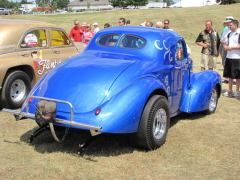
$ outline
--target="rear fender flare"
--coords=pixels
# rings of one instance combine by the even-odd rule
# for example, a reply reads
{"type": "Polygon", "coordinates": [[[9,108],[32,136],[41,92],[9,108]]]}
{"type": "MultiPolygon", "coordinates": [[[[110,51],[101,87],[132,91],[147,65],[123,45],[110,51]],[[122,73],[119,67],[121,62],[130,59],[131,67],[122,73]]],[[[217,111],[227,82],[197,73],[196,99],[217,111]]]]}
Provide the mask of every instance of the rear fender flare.
{"type": "Polygon", "coordinates": [[[117,133],[132,133],[137,131],[142,112],[148,100],[154,92],[158,90],[162,90],[166,92],[164,87],[161,82],[154,78],[143,78],[136,81],[128,86],[118,93],[111,99],[106,108],[106,110],[102,116],[100,126],[103,127],[102,132],[117,133]]]}
{"type": "MultiPolygon", "coordinates": [[[[208,109],[209,104],[210,102],[211,96],[213,89],[217,86],[219,92],[221,92],[221,76],[216,72],[211,70],[207,70],[201,72],[195,73],[191,73],[190,80],[191,83],[189,88],[187,89],[183,92],[182,101],[180,109],[180,111],[185,112],[195,112],[202,111],[208,109]]],[[[221,93],[219,93],[219,98],[220,96],[221,93]]]]}

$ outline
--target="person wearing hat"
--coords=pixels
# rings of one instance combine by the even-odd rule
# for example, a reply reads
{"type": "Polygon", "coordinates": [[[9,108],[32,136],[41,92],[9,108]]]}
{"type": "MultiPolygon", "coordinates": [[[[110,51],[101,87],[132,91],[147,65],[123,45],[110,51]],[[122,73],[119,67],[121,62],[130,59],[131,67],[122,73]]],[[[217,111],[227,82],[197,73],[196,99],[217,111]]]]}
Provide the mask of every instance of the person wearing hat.
{"type": "Polygon", "coordinates": [[[94,22],[93,25],[95,29],[94,30],[94,34],[95,34],[101,29],[98,27],[98,23],[96,22],[94,22]]]}
{"type": "Polygon", "coordinates": [[[232,20],[229,24],[229,27],[230,31],[226,36],[226,41],[224,47],[225,50],[227,50],[227,53],[225,65],[224,69],[223,76],[229,78],[229,85],[228,90],[224,93],[222,94],[225,96],[232,97],[240,97],[240,29],[238,28],[239,24],[240,23],[236,20],[232,20]],[[232,87],[233,85],[233,80],[236,79],[236,92],[233,93],[232,87]]]}
{"type": "Polygon", "coordinates": [[[80,24],[78,20],[74,20],[74,25],[75,25],[70,31],[69,37],[75,42],[82,42],[83,32],[87,31],[86,30],[84,27],[79,25],[80,24]]]}
{"type": "MultiPolygon", "coordinates": [[[[221,38],[220,53],[222,60],[222,64],[224,69],[226,58],[227,52],[228,51],[224,50],[224,46],[226,42],[226,36],[230,31],[229,27],[228,27],[230,22],[234,19],[232,16],[229,16],[225,18],[227,19],[223,21],[225,27],[224,28],[222,31],[221,38]]],[[[228,78],[226,78],[224,77],[223,83],[228,83],[228,78]]]]}
{"type": "Polygon", "coordinates": [[[228,29],[229,24],[234,18],[232,16],[228,16],[228,18],[227,16],[225,21],[223,21],[226,25],[224,29],[223,28],[222,38],[221,36],[221,43],[223,44],[225,43],[222,43],[222,41],[225,41],[225,37],[230,31],[229,27],[228,29]]]}
{"type": "Polygon", "coordinates": [[[82,26],[85,27],[86,27],[86,22],[83,22],[82,26]]]}

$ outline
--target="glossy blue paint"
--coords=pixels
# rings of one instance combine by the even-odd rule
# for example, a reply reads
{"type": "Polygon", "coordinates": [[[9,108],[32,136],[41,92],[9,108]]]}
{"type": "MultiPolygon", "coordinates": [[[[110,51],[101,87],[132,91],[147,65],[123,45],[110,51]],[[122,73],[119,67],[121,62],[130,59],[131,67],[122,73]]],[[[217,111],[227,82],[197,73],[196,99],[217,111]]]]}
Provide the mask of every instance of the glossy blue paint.
{"type": "MultiPolygon", "coordinates": [[[[61,100],[70,102],[74,108],[74,122],[103,127],[100,132],[117,133],[131,133],[137,131],[143,109],[149,98],[154,94],[159,94],[164,96],[168,99],[171,117],[183,112],[192,112],[206,110],[208,107],[212,91],[215,86],[221,87],[221,79],[219,74],[213,71],[207,71],[196,73],[191,73],[192,61],[187,54],[186,45],[183,38],[178,34],[172,31],[162,29],[131,26],[126,26],[122,27],[114,27],[105,29],[98,32],[91,41],[83,53],[65,61],[52,70],[39,81],[32,90],[29,96],[37,96],[61,100]],[[119,46],[127,36],[139,37],[145,42],[145,46],[138,48],[123,48],[119,46]],[[117,34],[119,38],[114,47],[99,46],[99,38],[110,34],[117,34]],[[177,42],[182,42],[183,46],[183,58],[179,61],[176,56],[177,42]],[[99,115],[95,115],[95,110],[101,107],[101,111],[99,115]]],[[[70,108],[63,104],[57,102],[57,118],[68,120],[70,119],[70,108]]],[[[29,110],[31,114],[36,112],[35,106],[38,100],[34,100],[30,103],[29,110]]],[[[26,111],[25,106],[22,106],[23,111],[26,111]]],[[[77,128],[81,128],[76,126],[69,127],[77,128]]],[[[63,126],[69,126],[64,124],[59,124],[63,126]]]]}
{"type": "Polygon", "coordinates": [[[190,76],[191,82],[191,89],[187,89],[184,93],[183,97],[184,101],[182,107],[181,106],[181,111],[186,112],[194,112],[206,110],[208,107],[209,101],[210,103],[211,94],[215,86],[218,85],[218,92],[221,92],[221,85],[220,87],[221,82],[221,78],[217,72],[211,70],[208,70],[197,73],[191,73],[191,78],[190,76]]]}

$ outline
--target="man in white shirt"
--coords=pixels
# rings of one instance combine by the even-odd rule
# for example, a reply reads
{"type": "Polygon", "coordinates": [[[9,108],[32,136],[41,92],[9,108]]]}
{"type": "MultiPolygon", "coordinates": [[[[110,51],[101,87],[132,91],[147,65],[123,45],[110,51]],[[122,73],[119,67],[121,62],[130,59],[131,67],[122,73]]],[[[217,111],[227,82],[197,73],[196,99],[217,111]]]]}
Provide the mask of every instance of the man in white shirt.
{"type": "Polygon", "coordinates": [[[100,30],[98,26],[98,24],[99,23],[95,22],[93,24],[94,28],[95,26],[94,33],[95,34],[100,30]]]}
{"type": "Polygon", "coordinates": [[[222,95],[227,96],[240,97],[240,93],[239,89],[240,85],[240,29],[238,28],[238,24],[239,24],[237,20],[232,20],[229,24],[229,28],[231,32],[230,32],[224,36],[226,40],[224,49],[227,50],[227,55],[224,70],[223,77],[225,77],[229,78],[229,89],[222,95]],[[233,79],[236,79],[236,92],[233,93],[232,88],[233,83],[233,79]]]}

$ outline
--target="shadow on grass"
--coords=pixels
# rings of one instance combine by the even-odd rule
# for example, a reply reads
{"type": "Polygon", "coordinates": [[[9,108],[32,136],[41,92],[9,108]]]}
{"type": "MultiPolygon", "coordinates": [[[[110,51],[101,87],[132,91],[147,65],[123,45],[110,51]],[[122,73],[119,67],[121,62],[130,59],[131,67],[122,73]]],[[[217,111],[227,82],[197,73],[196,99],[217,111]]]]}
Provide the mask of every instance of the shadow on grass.
{"type": "Polygon", "coordinates": [[[177,124],[180,120],[197,120],[202,118],[206,116],[203,112],[196,112],[192,113],[182,113],[176,116],[171,118],[170,127],[170,128],[177,124]]]}
{"type": "MultiPolygon", "coordinates": [[[[77,153],[79,149],[79,144],[85,143],[91,136],[90,132],[85,130],[75,129],[70,129],[65,141],[59,143],[55,141],[52,135],[50,129],[45,131],[31,142],[29,146],[33,146],[37,152],[42,153],[64,152],[65,153],[73,154],[73,155],[77,153]]],[[[128,154],[134,152],[134,147],[131,145],[128,134],[99,134],[97,138],[90,143],[83,151],[83,155],[94,156],[117,156],[123,154],[128,154]]],[[[22,135],[20,139],[25,142],[29,144],[29,139],[31,135],[38,127],[37,127],[22,135]]],[[[64,133],[64,130],[57,130],[56,133],[60,139],[64,133]]]]}
{"type": "MultiPolygon", "coordinates": [[[[45,131],[40,135],[34,139],[30,146],[33,146],[37,152],[42,153],[48,153],[59,152],[68,153],[73,155],[77,153],[79,149],[79,144],[85,143],[91,136],[90,132],[85,130],[75,129],[70,129],[68,135],[64,141],[60,143],[56,142],[52,136],[50,129],[45,131]]],[[[123,154],[127,154],[131,153],[135,150],[140,151],[146,151],[144,150],[133,147],[129,139],[129,134],[102,134],[97,136],[97,138],[92,141],[83,151],[83,155],[92,156],[117,156],[123,154]]],[[[186,113],[182,113],[175,117],[171,118],[170,128],[177,124],[181,120],[196,120],[205,116],[201,113],[188,114],[186,113]]],[[[38,127],[37,127],[29,131],[28,131],[21,136],[20,140],[24,142],[29,143],[29,139],[31,135],[38,127]]],[[[64,129],[55,131],[60,139],[64,133],[64,129]]]]}

